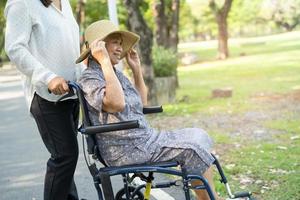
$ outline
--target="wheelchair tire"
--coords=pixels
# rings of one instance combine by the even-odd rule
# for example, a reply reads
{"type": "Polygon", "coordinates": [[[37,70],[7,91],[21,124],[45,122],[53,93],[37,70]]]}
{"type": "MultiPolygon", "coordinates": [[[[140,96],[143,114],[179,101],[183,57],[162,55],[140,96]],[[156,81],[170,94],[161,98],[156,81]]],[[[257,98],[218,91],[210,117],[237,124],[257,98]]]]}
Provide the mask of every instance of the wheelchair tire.
{"type": "MultiPolygon", "coordinates": [[[[129,199],[126,198],[125,188],[122,188],[122,189],[118,191],[116,195],[115,200],[129,200],[129,199]]],[[[141,191],[137,191],[136,193],[130,200],[144,200],[144,196],[142,192],[141,191]]],[[[128,188],[130,196],[131,194],[132,196],[132,194],[136,188],[132,186],[129,186],[128,188]]]]}

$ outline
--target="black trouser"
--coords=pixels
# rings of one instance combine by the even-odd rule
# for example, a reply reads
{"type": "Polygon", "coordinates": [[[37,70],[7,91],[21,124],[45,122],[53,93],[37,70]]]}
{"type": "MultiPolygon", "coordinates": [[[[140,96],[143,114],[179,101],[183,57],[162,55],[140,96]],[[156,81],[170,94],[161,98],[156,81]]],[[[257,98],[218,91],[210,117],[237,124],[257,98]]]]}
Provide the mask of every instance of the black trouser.
{"type": "Polygon", "coordinates": [[[41,136],[45,145],[51,156],[47,163],[47,171],[45,176],[44,191],[44,200],[77,200],[78,198],[76,188],[73,178],[78,156],[77,130],[79,111],[79,105],[78,100],[67,100],[55,103],[46,100],[35,94],[31,106],[30,110],[37,124],[41,136]]]}

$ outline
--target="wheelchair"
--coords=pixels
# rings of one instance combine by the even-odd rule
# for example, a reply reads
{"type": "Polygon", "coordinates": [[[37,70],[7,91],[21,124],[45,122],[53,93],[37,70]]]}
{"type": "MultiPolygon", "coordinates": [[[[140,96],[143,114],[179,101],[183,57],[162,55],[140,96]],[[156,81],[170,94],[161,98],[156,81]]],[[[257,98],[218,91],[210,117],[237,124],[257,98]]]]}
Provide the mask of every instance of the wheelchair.
{"type": "MultiPolygon", "coordinates": [[[[93,179],[94,185],[98,195],[98,200],[150,200],[151,190],[157,188],[182,187],[184,194],[186,200],[190,200],[191,198],[190,189],[202,190],[206,190],[211,200],[216,200],[209,185],[207,180],[203,176],[187,174],[186,170],[178,165],[180,164],[176,162],[167,162],[149,163],[121,166],[107,166],[101,156],[101,152],[98,151],[95,134],[100,134],[106,132],[130,129],[139,127],[139,124],[137,120],[127,121],[115,123],[105,124],[97,126],[93,126],[89,118],[86,99],[85,101],[83,92],[77,83],[73,82],[68,82],[70,91],[67,95],[63,96],[60,100],[64,99],[75,94],[78,96],[80,105],[82,118],[81,124],[78,130],[82,136],[83,154],[89,171],[93,179]],[[114,194],[114,193],[111,181],[111,177],[117,175],[122,176],[123,188],[114,194]],[[170,181],[157,183],[153,184],[154,176],[155,173],[162,174],[166,174],[178,177],[175,179],[170,181]],[[191,182],[199,179],[203,183],[200,185],[192,185],[191,182]],[[137,185],[134,181],[138,178],[142,180],[142,184],[137,185]],[[95,164],[99,161],[104,167],[99,167],[95,164]]],[[[229,185],[221,166],[215,156],[212,155],[215,159],[214,163],[220,176],[220,182],[224,184],[228,195],[229,199],[234,199],[241,198],[251,200],[255,200],[251,192],[246,191],[242,192],[232,193],[229,185]]],[[[156,107],[147,107],[142,110],[144,114],[158,113],[163,111],[162,106],[156,107]]]]}

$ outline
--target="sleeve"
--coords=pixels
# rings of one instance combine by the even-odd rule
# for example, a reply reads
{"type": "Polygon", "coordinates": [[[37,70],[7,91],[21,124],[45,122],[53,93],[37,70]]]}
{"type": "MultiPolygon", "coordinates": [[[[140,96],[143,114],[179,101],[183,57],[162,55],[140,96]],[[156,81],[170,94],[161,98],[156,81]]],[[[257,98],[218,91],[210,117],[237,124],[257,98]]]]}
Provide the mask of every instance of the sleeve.
{"type": "Polygon", "coordinates": [[[103,104],[103,100],[105,93],[105,80],[103,76],[101,76],[97,73],[93,72],[94,73],[89,73],[83,72],[82,76],[79,81],[80,86],[84,93],[85,98],[89,105],[93,107],[95,109],[100,112],[102,111],[103,104]]]}
{"type": "Polygon", "coordinates": [[[80,63],[76,65],[76,78],[78,82],[84,70],[87,68],[85,64],[81,63],[80,63]]]}
{"type": "Polygon", "coordinates": [[[40,81],[46,84],[53,78],[58,76],[44,66],[30,53],[29,48],[29,43],[32,32],[32,19],[30,15],[30,12],[25,0],[8,0],[5,9],[6,24],[5,39],[5,50],[8,56],[13,63],[16,64],[17,69],[26,76],[34,78],[36,83],[40,81]]]}

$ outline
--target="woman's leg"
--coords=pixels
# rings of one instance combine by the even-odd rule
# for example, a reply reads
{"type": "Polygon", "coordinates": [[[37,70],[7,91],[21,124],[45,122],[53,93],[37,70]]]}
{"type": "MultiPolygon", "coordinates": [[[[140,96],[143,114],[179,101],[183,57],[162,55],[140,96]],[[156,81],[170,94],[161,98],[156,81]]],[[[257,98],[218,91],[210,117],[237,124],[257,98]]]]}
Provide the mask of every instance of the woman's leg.
{"type": "MultiPolygon", "coordinates": [[[[203,176],[208,182],[211,189],[213,193],[215,198],[218,200],[220,200],[217,193],[216,193],[214,184],[213,179],[213,171],[212,166],[207,169],[207,170],[203,175],[203,176]]],[[[206,190],[202,190],[203,189],[199,190],[195,190],[196,195],[198,200],[210,200],[209,196],[206,190]]],[[[195,181],[191,184],[194,185],[200,185],[203,183],[200,181],[195,181]]]]}
{"type": "Polygon", "coordinates": [[[53,103],[46,100],[35,94],[31,107],[31,112],[37,124],[40,134],[47,149],[51,155],[47,163],[47,169],[45,177],[44,190],[44,200],[78,200],[77,191],[73,179],[73,177],[78,157],[77,133],[78,111],[78,102],[73,100],[68,100],[64,102],[53,103]]]}
{"type": "MultiPolygon", "coordinates": [[[[195,150],[191,149],[179,148],[175,148],[165,147],[154,153],[150,162],[157,162],[174,160],[181,164],[188,172],[190,174],[194,174],[201,175],[207,180],[210,187],[216,199],[219,200],[219,198],[216,192],[215,193],[215,189],[213,181],[213,170],[212,166],[208,167],[208,164],[204,163],[203,160],[195,150]]],[[[206,190],[200,189],[199,190],[195,190],[198,200],[210,200],[210,199],[206,190]]],[[[196,181],[192,182],[192,185],[203,185],[202,181],[198,180],[200,181],[196,181]]]]}

